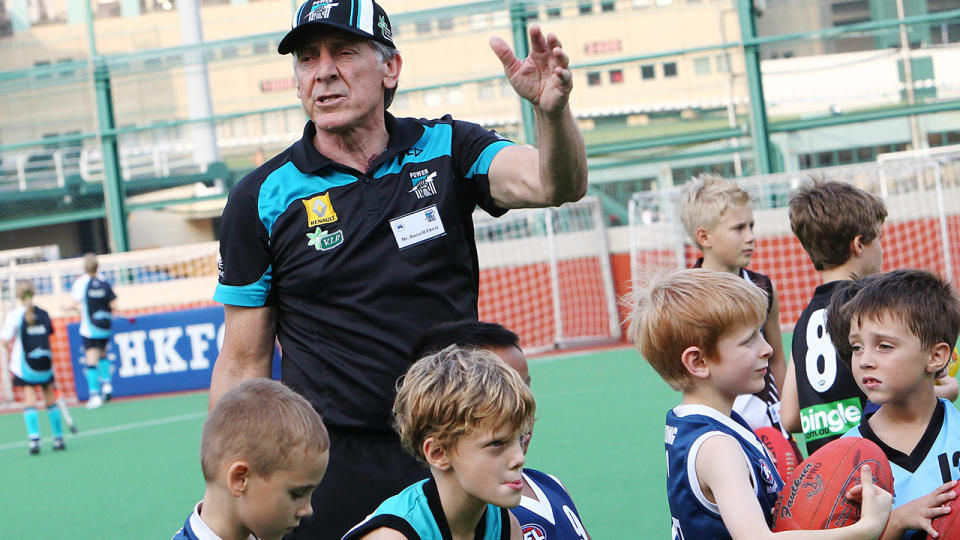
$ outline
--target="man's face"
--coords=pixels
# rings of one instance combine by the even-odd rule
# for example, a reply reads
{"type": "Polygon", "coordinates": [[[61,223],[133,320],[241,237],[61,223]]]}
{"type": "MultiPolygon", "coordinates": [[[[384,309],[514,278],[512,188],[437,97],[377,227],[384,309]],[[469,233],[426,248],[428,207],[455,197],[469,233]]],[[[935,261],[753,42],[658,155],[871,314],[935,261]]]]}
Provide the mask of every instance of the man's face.
{"type": "Polygon", "coordinates": [[[296,49],[295,74],[297,79],[298,93],[305,111],[314,123],[318,132],[345,134],[377,127],[381,124],[384,112],[384,87],[392,88],[396,86],[401,62],[399,56],[385,62],[380,62],[375,49],[369,40],[343,32],[332,31],[306,41],[296,49]]]}

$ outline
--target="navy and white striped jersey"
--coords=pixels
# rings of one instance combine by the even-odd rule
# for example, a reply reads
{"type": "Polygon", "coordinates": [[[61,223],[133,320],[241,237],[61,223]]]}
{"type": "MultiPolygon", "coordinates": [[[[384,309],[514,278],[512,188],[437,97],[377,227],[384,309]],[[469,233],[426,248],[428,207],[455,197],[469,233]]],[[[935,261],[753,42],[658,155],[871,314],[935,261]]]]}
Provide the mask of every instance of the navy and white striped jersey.
{"type": "Polygon", "coordinates": [[[740,444],[751,475],[750,480],[755,489],[756,499],[762,510],[769,526],[772,521],[772,513],[778,495],[784,484],[765,448],[742,418],[735,411],[729,417],[707,406],[682,404],[669,411],[666,418],[665,445],[667,457],[667,491],[672,520],[672,540],[721,539],[731,538],[721,518],[718,506],[706,498],[701,489],[696,470],[696,460],[703,443],[712,436],[731,436],[740,444]]]}
{"type": "Polygon", "coordinates": [[[556,477],[536,470],[526,468],[522,471],[524,478],[536,494],[537,499],[522,496],[520,505],[510,510],[520,523],[524,540],[587,540],[588,536],[583,525],[576,507],[568,492],[556,477]]]}

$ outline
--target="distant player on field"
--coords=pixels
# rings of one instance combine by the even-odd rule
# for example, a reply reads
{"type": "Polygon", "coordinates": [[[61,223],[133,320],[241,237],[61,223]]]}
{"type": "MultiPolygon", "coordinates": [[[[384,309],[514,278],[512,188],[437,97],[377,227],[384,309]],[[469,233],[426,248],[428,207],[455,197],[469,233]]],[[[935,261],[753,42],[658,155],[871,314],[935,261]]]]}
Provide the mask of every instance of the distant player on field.
{"type": "Polygon", "coordinates": [[[99,265],[96,256],[92,253],[87,253],[83,258],[84,275],[80,276],[74,283],[71,290],[71,295],[81,316],[79,331],[85,351],[85,373],[89,394],[87,409],[99,408],[105,400],[109,400],[113,392],[112,383],[111,364],[106,355],[107,345],[111,336],[112,318],[115,307],[116,296],[112,288],[102,275],[97,273],[99,265]]]}
{"type": "Polygon", "coordinates": [[[312,514],[311,495],[324,476],[328,464],[330,440],[321,418],[305,399],[279,382],[257,377],[239,384],[222,396],[204,423],[201,445],[201,466],[206,485],[204,497],[179,531],[173,536],[173,540],[209,540],[232,539],[278,540],[297,526],[301,519],[312,514]]]}
{"type": "Polygon", "coordinates": [[[765,448],[741,416],[731,409],[737,396],[756,392],[763,387],[772,350],[760,332],[766,315],[767,298],[760,289],[731,274],[700,269],[690,269],[652,278],[646,289],[638,291],[627,336],[634,340],[644,358],[671,387],[682,392],[682,402],[667,413],[665,435],[667,463],[667,492],[672,522],[672,539],[715,539],[760,540],[768,538],[853,539],[874,539],[880,535],[890,513],[892,495],[873,485],[870,467],[861,468],[862,496],[862,518],[853,525],[831,530],[771,532],[772,510],[784,484],[765,448]]]}
{"type": "Polygon", "coordinates": [[[0,334],[0,338],[10,350],[10,369],[13,375],[13,384],[22,388],[25,401],[24,416],[29,442],[28,450],[31,455],[40,453],[40,434],[37,407],[38,399],[34,387],[41,387],[44,398],[47,414],[53,434],[53,450],[65,450],[60,409],[55,405],[54,382],[50,337],[53,333],[52,322],[47,312],[33,304],[34,286],[30,281],[17,282],[16,295],[22,304],[8,313],[0,334]]]}
{"type": "MultiPolygon", "coordinates": [[[[589,540],[590,536],[585,530],[575,504],[564,486],[555,476],[528,468],[523,468],[523,492],[520,505],[510,510],[518,520],[525,538],[552,540],[589,540]]],[[[497,355],[509,366],[516,370],[526,384],[530,387],[531,379],[527,360],[520,346],[520,336],[498,324],[473,320],[463,320],[436,325],[423,334],[414,349],[417,358],[437,352],[451,345],[462,347],[485,349],[497,355]]],[[[529,447],[533,429],[525,435],[523,447],[525,454],[529,447]]]]}
{"type": "Polygon", "coordinates": [[[734,274],[762,289],[768,298],[763,326],[764,337],[773,349],[764,387],[757,393],[739,396],[734,404],[734,410],[743,417],[751,428],[773,427],[781,431],[785,438],[790,438],[780,421],[780,391],[784,380],[786,363],[779,320],[779,303],[775,287],[768,276],[747,269],[755,249],[754,221],[749,194],[732,181],[708,174],[703,174],[689,181],[684,189],[679,206],[680,217],[687,234],[704,255],[693,266],[734,274]]]}

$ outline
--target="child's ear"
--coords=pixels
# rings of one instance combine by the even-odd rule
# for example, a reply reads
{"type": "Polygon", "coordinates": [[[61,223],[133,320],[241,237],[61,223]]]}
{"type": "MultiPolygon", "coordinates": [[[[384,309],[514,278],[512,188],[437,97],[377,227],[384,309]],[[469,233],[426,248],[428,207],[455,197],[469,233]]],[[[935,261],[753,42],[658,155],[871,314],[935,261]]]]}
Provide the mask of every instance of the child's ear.
{"type": "Polygon", "coordinates": [[[429,466],[441,470],[445,470],[449,469],[451,465],[447,449],[442,446],[434,437],[428,437],[423,441],[421,449],[429,466]]]}
{"type": "Polygon", "coordinates": [[[695,231],[695,236],[697,243],[700,247],[709,247],[710,237],[709,231],[702,227],[700,227],[695,231]]]}
{"type": "Polygon", "coordinates": [[[682,363],[688,372],[695,378],[704,379],[709,376],[710,370],[703,352],[698,346],[691,346],[682,351],[681,358],[682,363]]]}
{"type": "Polygon", "coordinates": [[[231,463],[227,471],[227,486],[231,493],[235,497],[240,497],[245,493],[251,473],[249,464],[242,460],[231,463]]]}
{"type": "Polygon", "coordinates": [[[861,257],[865,246],[862,235],[856,235],[851,242],[850,249],[851,256],[861,257]]]}
{"type": "Polygon", "coordinates": [[[936,374],[945,368],[951,359],[952,355],[952,348],[947,344],[942,342],[933,346],[930,357],[928,360],[926,368],[928,372],[936,374]]]}

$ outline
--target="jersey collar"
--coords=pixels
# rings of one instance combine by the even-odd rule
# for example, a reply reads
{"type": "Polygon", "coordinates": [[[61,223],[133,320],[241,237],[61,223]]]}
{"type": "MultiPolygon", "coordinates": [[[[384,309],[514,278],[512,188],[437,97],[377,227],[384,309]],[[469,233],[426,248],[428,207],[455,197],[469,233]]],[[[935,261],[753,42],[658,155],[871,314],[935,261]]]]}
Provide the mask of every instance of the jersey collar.
{"type": "MultiPolygon", "coordinates": [[[[389,137],[386,151],[372,168],[374,169],[385,160],[391,159],[396,155],[404,153],[414,145],[423,135],[424,127],[417,122],[408,118],[397,119],[389,113],[385,113],[385,125],[389,137]]],[[[312,141],[317,132],[314,123],[308,120],[305,125],[302,138],[292,146],[291,161],[303,174],[317,174],[323,169],[336,163],[318,151],[312,141]]]]}
{"type": "Polygon", "coordinates": [[[535,482],[526,474],[526,468],[522,474],[523,478],[535,494],[538,499],[535,499],[522,495],[520,506],[532,512],[545,519],[552,525],[556,525],[552,506],[547,496],[536,482],[535,482]]]}
{"type": "Polygon", "coordinates": [[[705,405],[695,404],[679,404],[672,410],[677,417],[683,417],[691,415],[699,415],[708,417],[726,426],[730,429],[738,433],[740,437],[761,452],[765,452],[765,448],[754,433],[747,427],[736,420],[731,416],[738,413],[734,412],[729,417],[713,408],[705,405]]]}
{"type": "MultiPolygon", "coordinates": [[[[200,501],[195,507],[194,511],[188,519],[185,528],[189,527],[192,534],[191,538],[195,538],[198,540],[222,540],[220,536],[213,532],[200,516],[200,512],[204,501],[200,501]]],[[[255,535],[250,534],[247,540],[259,540],[255,535]]]]}

